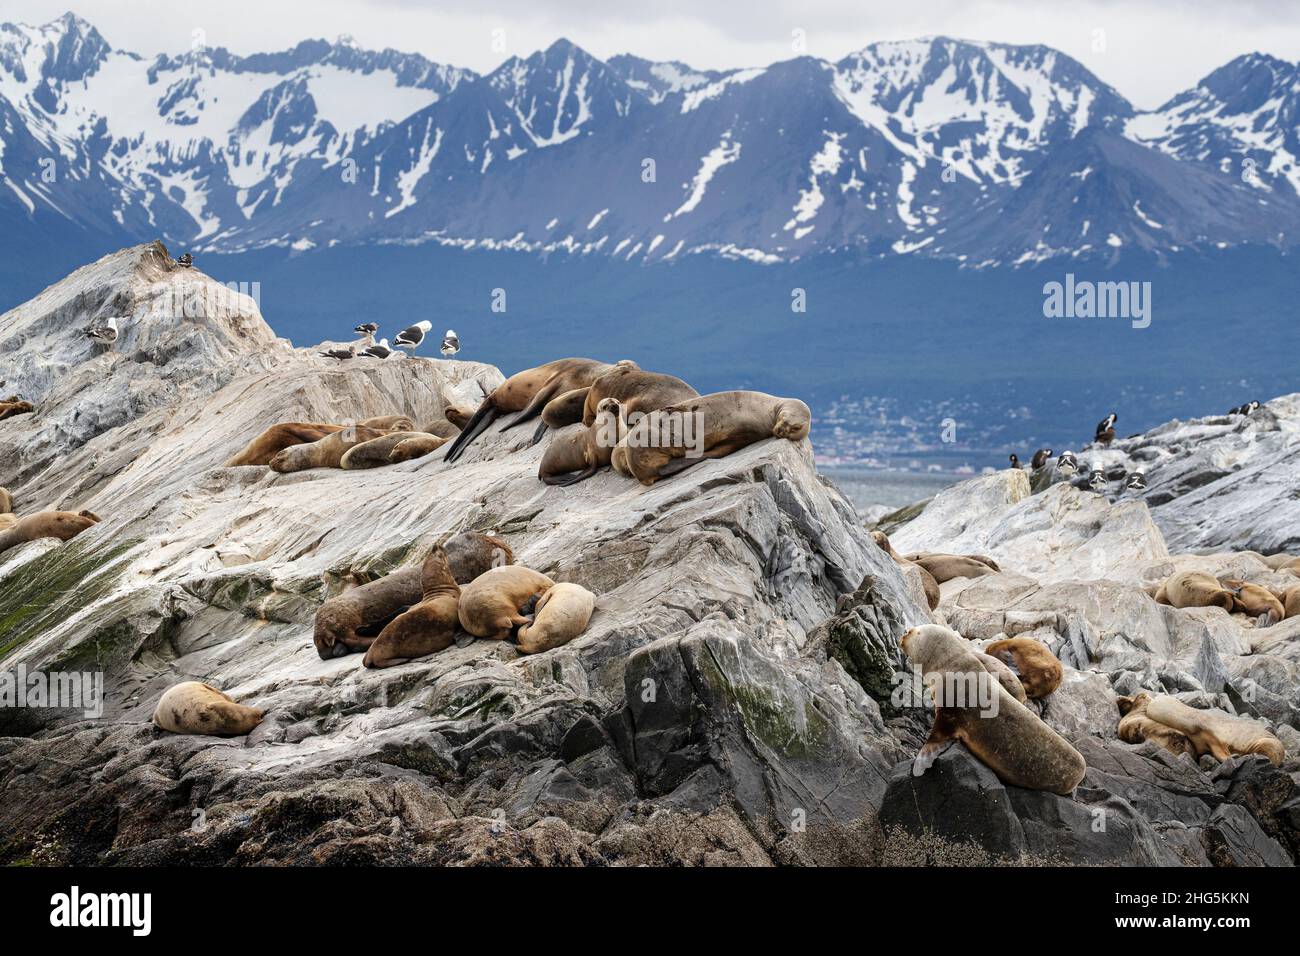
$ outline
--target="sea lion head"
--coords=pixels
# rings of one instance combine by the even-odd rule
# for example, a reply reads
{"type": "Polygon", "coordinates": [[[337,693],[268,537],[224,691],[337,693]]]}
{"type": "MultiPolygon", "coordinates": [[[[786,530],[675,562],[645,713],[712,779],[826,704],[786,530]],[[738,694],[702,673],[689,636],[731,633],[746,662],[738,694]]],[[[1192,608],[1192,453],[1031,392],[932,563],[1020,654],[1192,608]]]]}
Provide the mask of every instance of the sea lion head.
{"type": "Polygon", "coordinates": [[[65,541],[94,525],[99,519],[91,513],[76,514],[69,512],[54,512],[50,515],[48,528],[51,536],[57,537],[65,541]]]}
{"type": "Polygon", "coordinates": [[[780,402],[777,408],[772,433],[774,437],[795,441],[800,441],[809,434],[811,417],[809,407],[804,403],[796,399],[787,399],[780,402]]]}
{"type": "Polygon", "coordinates": [[[870,535],[873,540],[880,548],[888,553],[892,551],[892,546],[886,534],[881,531],[872,531],[870,535]]]}
{"type": "Polygon", "coordinates": [[[640,366],[633,360],[624,359],[616,362],[615,367],[632,370],[639,370],[640,366]]]}
{"type": "Polygon", "coordinates": [[[944,626],[933,624],[925,624],[908,630],[902,637],[900,643],[902,650],[911,662],[926,669],[935,661],[942,657],[947,647],[951,647],[953,641],[965,643],[964,639],[956,632],[944,626]]]}
{"type": "Polygon", "coordinates": [[[271,470],[280,473],[287,473],[296,470],[293,466],[298,454],[297,449],[301,446],[291,446],[276,453],[270,460],[268,464],[271,470]]]}
{"type": "Polygon", "coordinates": [[[1152,695],[1147,691],[1140,691],[1136,694],[1131,696],[1118,696],[1117,701],[1118,707],[1121,715],[1126,715],[1135,709],[1142,711],[1152,698],[1152,695]]]}

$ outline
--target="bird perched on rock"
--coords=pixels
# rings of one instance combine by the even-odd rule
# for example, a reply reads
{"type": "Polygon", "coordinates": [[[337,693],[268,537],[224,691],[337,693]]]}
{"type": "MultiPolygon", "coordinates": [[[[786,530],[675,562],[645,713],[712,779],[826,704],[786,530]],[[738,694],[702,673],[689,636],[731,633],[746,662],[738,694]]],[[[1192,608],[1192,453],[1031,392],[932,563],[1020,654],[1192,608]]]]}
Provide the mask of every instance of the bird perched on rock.
{"type": "Polygon", "coordinates": [[[361,351],[361,356],[382,359],[386,359],[401,354],[389,348],[387,338],[383,338],[378,344],[373,344],[361,351]]]}
{"type": "Polygon", "coordinates": [[[1091,470],[1088,482],[1089,486],[1095,491],[1099,493],[1106,486],[1107,482],[1104,471],[1100,465],[1094,464],[1091,470]]]}
{"type": "Polygon", "coordinates": [[[105,320],[94,325],[85,332],[87,336],[98,343],[111,344],[118,339],[118,329],[116,317],[110,316],[105,320]]]}
{"type": "Polygon", "coordinates": [[[1231,409],[1227,415],[1244,415],[1248,416],[1261,407],[1261,403],[1257,401],[1251,401],[1231,409]]]}
{"type": "Polygon", "coordinates": [[[1013,453],[1009,455],[1010,465],[1012,469],[1020,470],[1022,467],[1021,463],[1017,455],[1013,453]]]}
{"type": "Polygon", "coordinates": [[[1117,414],[1112,412],[1097,425],[1094,441],[1103,444],[1109,444],[1115,437],[1114,425],[1117,420],[1117,414]]]}
{"type": "Polygon", "coordinates": [[[352,346],[342,349],[329,349],[319,353],[322,357],[329,357],[338,360],[340,362],[354,358],[355,354],[355,350],[352,346]]]}
{"type": "Polygon", "coordinates": [[[1057,471],[1064,477],[1069,478],[1078,472],[1078,464],[1077,459],[1072,451],[1066,449],[1057,460],[1057,471]]]}
{"type": "Polygon", "coordinates": [[[458,353],[460,349],[460,341],[455,331],[450,329],[445,333],[440,350],[442,354],[446,359],[458,353]]]}
{"type": "Polygon", "coordinates": [[[185,253],[180,256],[177,261],[178,265],[184,268],[190,268],[193,263],[193,258],[191,254],[185,253]]]}
{"type": "Polygon", "coordinates": [[[1147,481],[1142,467],[1138,467],[1135,471],[1129,474],[1126,479],[1126,490],[1133,492],[1138,492],[1145,491],[1147,487],[1147,481]]]}
{"type": "Polygon", "coordinates": [[[367,345],[373,344],[374,336],[380,327],[375,323],[371,322],[357,325],[353,331],[362,336],[367,345]]]}
{"type": "Polygon", "coordinates": [[[408,349],[414,352],[422,342],[426,334],[432,327],[432,323],[428,321],[422,321],[405,329],[398,333],[394,340],[394,346],[401,349],[408,349]]]}
{"type": "Polygon", "coordinates": [[[1031,462],[1031,468],[1035,470],[1042,469],[1050,458],[1053,452],[1051,448],[1041,448],[1035,452],[1031,462]]]}

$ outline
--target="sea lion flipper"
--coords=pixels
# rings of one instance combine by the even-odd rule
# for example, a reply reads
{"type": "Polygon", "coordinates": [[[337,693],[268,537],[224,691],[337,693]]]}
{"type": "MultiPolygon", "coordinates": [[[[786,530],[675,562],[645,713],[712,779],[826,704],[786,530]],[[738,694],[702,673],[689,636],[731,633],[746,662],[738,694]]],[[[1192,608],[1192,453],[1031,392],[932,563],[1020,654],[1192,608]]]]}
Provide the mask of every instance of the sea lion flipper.
{"type": "Polygon", "coordinates": [[[531,442],[531,446],[535,446],[542,441],[548,429],[548,424],[544,421],[540,421],[535,431],[531,442]]]}
{"type": "Polygon", "coordinates": [[[598,467],[595,463],[580,471],[558,476],[547,476],[542,479],[546,484],[560,486],[568,486],[582,481],[596,474],[598,467]]]}
{"type": "Polygon", "coordinates": [[[500,413],[499,409],[490,397],[484,400],[480,407],[465,425],[464,429],[451,445],[443,460],[453,462],[457,460],[463,448],[469,444],[493,423],[500,413]]]}
{"type": "Polygon", "coordinates": [[[912,766],[912,774],[916,777],[922,776],[938,757],[950,747],[957,739],[955,735],[956,726],[952,714],[944,708],[938,708],[936,712],[934,721],[928,738],[915,757],[912,766]]]}

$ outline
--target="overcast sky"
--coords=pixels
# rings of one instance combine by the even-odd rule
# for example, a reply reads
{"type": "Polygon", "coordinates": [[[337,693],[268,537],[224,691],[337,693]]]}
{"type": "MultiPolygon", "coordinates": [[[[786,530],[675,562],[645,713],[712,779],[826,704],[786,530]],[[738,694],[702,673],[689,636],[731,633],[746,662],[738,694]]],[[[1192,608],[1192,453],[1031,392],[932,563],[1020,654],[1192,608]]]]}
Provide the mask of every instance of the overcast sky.
{"type": "Polygon", "coordinates": [[[651,59],[677,59],[704,69],[762,65],[792,56],[792,32],[803,30],[808,54],[833,60],[876,40],[939,35],[1020,43],[1044,42],[1077,58],[1140,107],[1152,108],[1240,53],[1260,50],[1294,62],[1300,59],[1300,1],[1274,0],[830,0],[472,0],[455,4],[409,0],[224,0],[214,3],[147,0],[3,0],[0,21],[44,23],[70,8],[96,25],[112,45],[146,55],[187,50],[196,27],[205,30],[208,44],[244,54],[285,48],[304,38],[351,34],[361,46],[417,52],[437,61],[487,72],[511,54],[526,55],[564,35],[601,58],[628,51],[651,59]],[[505,42],[505,53],[493,45],[494,30],[505,42]]]}

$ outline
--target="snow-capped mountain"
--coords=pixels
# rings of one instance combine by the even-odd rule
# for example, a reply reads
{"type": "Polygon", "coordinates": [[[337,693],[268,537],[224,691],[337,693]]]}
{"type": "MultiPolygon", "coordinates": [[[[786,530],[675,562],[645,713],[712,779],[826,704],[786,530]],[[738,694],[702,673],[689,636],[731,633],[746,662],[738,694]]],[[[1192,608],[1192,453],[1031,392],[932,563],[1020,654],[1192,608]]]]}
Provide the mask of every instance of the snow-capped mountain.
{"type": "Polygon", "coordinates": [[[803,56],[761,68],[710,72],[621,54],[604,63],[565,39],[525,58],[512,57],[486,77],[395,51],[363,51],[349,41],[305,41],[288,51],[242,57],[205,45],[150,61],[113,47],[87,22],[70,13],[44,26],[0,25],[0,225],[13,232],[70,229],[131,241],[159,235],[200,251],[400,242],[567,252],[654,261],[702,253],[776,262],[844,248],[874,256],[936,255],[980,266],[1140,250],[1162,256],[1186,248],[1258,244],[1289,248],[1300,234],[1300,69],[1261,54],[1238,58],[1156,111],[1143,114],[1072,58],[1049,48],[935,38],[874,44],[835,63],[803,56]]]}

